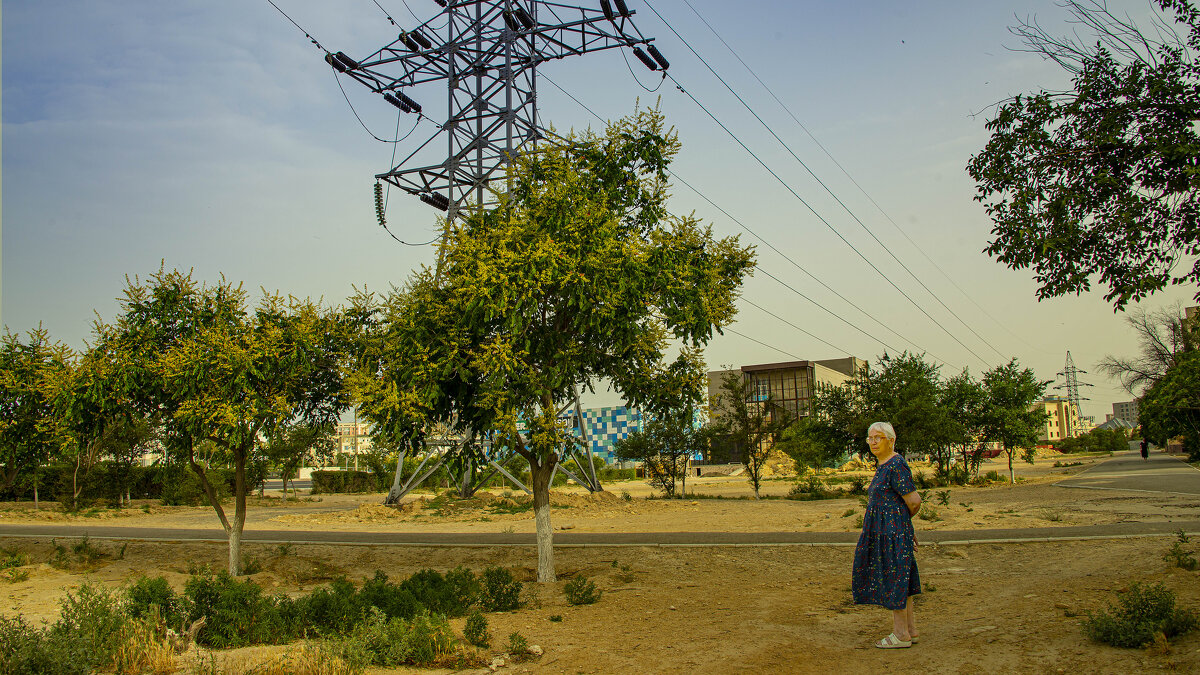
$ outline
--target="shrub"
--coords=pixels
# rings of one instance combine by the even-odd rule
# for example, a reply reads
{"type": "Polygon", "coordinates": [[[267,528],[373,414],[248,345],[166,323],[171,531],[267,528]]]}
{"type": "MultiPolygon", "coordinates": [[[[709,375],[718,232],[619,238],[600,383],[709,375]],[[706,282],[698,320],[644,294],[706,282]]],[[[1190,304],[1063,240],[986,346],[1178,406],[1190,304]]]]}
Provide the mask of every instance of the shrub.
{"type": "Polygon", "coordinates": [[[347,470],[345,471],[313,471],[312,478],[311,495],[334,493],[358,493],[379,491],[380,487],[375,473],[368,471],[361,471],[347,470]]]}
{"type": "Polygon", "coordinates": [[[481,648],[488,648],[490,645],[491,635],[488,629],[488,623],[486,618],[480,610],[475,610],[469,615],[465,624],[463,633],[464,637],[469,644],[481,648]]]}
{"type": "Polygon", "coordinates": [[[183,599],[178,596],[163,577],[152,577],[141,576],[125,589],[125,609],[127,614],[136,619],[148,618],[152,615],[151,606],[157,606],[159,615],[168,626],[179,626],[183,619],[183,599]]]}
{"type": "Polygon", "coordinates": [[[520,594],[523,587],[522,583],[515,580],[511,572],[504,568],[496,566],[489,566],[482,572],[482,588],[479,598],[480,605],[485,611],[492,612],[516,610],[520,605],[520,594]]]}
{"type": "Polygon", "coordinates": [[[1193,553],[1183,548],[1183,544],[1189,543],[1189,538],[1181,528],[1177,533],[1177,540],[1164,556],[1164,560],[1168,562],[1173,562],[1176,566],[1189,571],[1195,571],[1200,565],[1193,553]]]}
{"type": "Polygon", "coordinates": [[[91,669],[110,664],[116,647],[123,642],[122,638],[128,619],[122,609],[118,598],[111,592],[86,582],[76,590],[68,593],[60,602],[60,616],[57,622],[51,625],[46,635],[50,641],[60,643],[73,658],[91,669]]]}
{"type": "Polygon", "coordinates": [[[848,493],[852,495],[861,495],[866,494],[867,488],[867,479],[862,476],[852,476],[849,481],[848,493]]]}
{"type": "Polygon", "coordinates": [[[808,476],[804,479],[796,484],[787,495],[788,499],[805,501],[835,498],[839,495],[828,489],[824,483],[816,474],[808,476]]]}
{"type": "Polygon", "coordinates": [[[506,652],[515,657],[520,657],[528,654],[529,649],[527,639],[520,633],[515,631],[509,634],[506,648],[506,652]]]}
{"type": "Polygon", "coordinates": [[[923,503],[918,513],[918,517],[926,521],[937,521],[941,519],[936,509],[932,506],[926,503],[923,503]]]}
{"type": "Polygon", "coordinates": [[[1089,612],[1082,625],[1085,634],[1093,640],[1117,647],[1141,647],[1154,641],[1158,633],[1168,639],[1195,629],[1200,621],[1196,611],[1176,608],[1175,593],[1161,584],[1149,584],[1135,583],[1126,592],[1118,592],[1116,605],[1111,604],[1107,610],[1096,613],[1089,612]]]}
{"type": "Polygon", "coordinates": [[[440,615],[421,614],[411,619],[394,618],[388,619],[381,611],[373,609],[367,619],[358,623],[346,638],[338,643],[338,655],[352,665],[374,665],[384,667],[394,667],[402,665],[432,665],[446,661],[454,652],[456,642],[452,630],[444,617],[440,615]]]}
{"type": "Polygon", "coordinates": [[[42,629],[29,625],[21,616],[10,618],[0,616],[0,672],[15,675],[81,675],[89,671],[87,663],[79,660],[64,644],[51,642],[42,629]]]}
{"type": "Polygon", "coordinates": [[[215,574],[209,572],[192,576],[185,584],[184,593],[188,600],[188,622],[194,622],[205,616],[206,622],[195,637],[198,643],[217,648],[229,648],[257,644],[271,644],[289,641],[300,627],[285,621],[278,600],[263,595],[261,587],[249,580],[239,581],[222,569],[215,574]]]}
{"type": "Polygon", "coordinates": [[[594,582],[581,575],[577,575],[564,585],[564,592],[568,604],[575,605],[593,604],[599,600],[602,593],[596,587],[594,582]]]}
{"type": "Polygon", "coordinates": [[[386,574],[377,570],[373,578],[366,581],[359,592],[360,601],[366,607],[376,607],[389,617],[413,618],[421,609],[421,604],[409,590],[390,583],[386,574]]]}
{"type": "Polygon", "coordinates": [[[450,572],[444,577],[436,571],[428,569],[420,571],[401,583],[400,587],[409,591],[428,611],[449,616],[461,616],[467,613],[479,593],[479,583],[473,572],[461,567],[450,572]]]}

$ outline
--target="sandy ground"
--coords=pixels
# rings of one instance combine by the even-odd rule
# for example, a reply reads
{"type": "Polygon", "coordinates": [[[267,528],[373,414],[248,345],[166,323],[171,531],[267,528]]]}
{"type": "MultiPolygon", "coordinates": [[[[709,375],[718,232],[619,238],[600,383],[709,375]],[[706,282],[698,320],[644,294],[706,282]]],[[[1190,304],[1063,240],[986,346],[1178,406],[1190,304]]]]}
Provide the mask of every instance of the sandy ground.
{"type": "MultiPolygon", "coordinates": [[[[848,601],[852,546],[563,547],[556,551],[557,585],[526,584],[527,606],[515,612],[488,615],[496,644],[515,629],[546,651],[540,659],[503,665],[500,672],[559,673],[860,673],[901,670],[943,673],[1142,672],[1161,669],[1200,673],[1200,633],[1176,640],[1168,652],[1114,649],[1090,643],[1080,632],[1078,614],[1105,606],[1114,592],[1137,580],[1161,581],[1177,591],[1184,606],[1200,607],[1200,573],[1173,568],[1161,557],[1173,540],[1167,536],[1116,540],[922,547],[917,555],[926,590],[916,607],[923,640],[911,650],[879,651],[869,645],[890,630],[890,613],[848,601]],[[597,605],[568,607],[562,593],[563,581],[577,573],[593,578],[605,594],[597,605]]],[[[648,488],[640,482],[615,484],[604,497],[562,492],[552,516],[556,527],[585,531],[843,531],[853,529],[858,499],[811,502],[731,499],[749,492],[744,478],[689,480],[689,490],[730,499],[647,500],[648,488]]],[[[1088,466],[1054,469],[1055,456],[1017,467],[1024,483],[976,488],[951,488],[947,506],[936,506],[940,520],[916,520],[919,529],[959,529],[1194,519],[1200,511],[1200,498],[1058,488],[1051,483],[1088,466]]],[[[223,565],[227,555],[222,543],[91,542],[103,555],[61,570],[48,564],[54,550],[49,539],[0,538],[4,551],[29,554],[28,578],[0,585],[0,613],[20,613],[33,621],[53,619],[62,594],[86,580],[115,588],[140,574],[161,575],[180,588],[192,564],[223,565]]],[[[358,581],[379,569],[401,578],[422,568],[505,566],[529,583],[536,577],[531,547],[437,548],[402,546],[248,545],[245,552],[263,562],[255,580],[272,592],[302,593],[341,574],[358,581]]],[[[427,495],[417,495],[400,511],[378,507],[378,494],[295,501],[261,500],[252,509],[248,528],[516,532],[533,531],[530,513],[504,514],[506,498],[499,494],[456,507],[430,508],[427,495]]],[[[27,505],[6,505],[0,515],[4,522],[78,523],[98,519],[109,525],[215,527],[212,509],[150,506],[148,514],[136,508],[68,516],[48,507],[36,513],[27,505]]],[[[246,663],[269,659],[283,648],[259,648],[225,656],[246,663]]],[[[766,494],[786,494],[792,482],[772,479],[763,486],[766,494]]]]}

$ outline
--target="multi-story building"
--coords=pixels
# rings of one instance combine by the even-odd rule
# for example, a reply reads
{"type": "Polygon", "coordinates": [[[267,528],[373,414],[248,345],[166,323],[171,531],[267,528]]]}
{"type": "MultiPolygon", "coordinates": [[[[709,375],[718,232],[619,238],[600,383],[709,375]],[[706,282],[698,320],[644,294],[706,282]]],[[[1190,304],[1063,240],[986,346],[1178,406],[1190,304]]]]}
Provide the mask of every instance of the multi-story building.
{"type": "Polygon", "coordinates": [[[643,417],[641,412],[624,406],[589,408],[582,410],[588,437],[593,455],[602,458],[609,463],[615,462],[614,448],[616,441],[624,438],[633,432],[643,429],[643,417]]]}
{"type": "Polygon", "coordinates": [[[1040,442],[1051,442],[1072,436],[1079,432],[1081,428],[1078,410],[1065,397],[1049,396],[1034,404],[1033,409],[1041,408],[1049,415],[1039,438],[1040,442]]]}
{"type": "Polygon", "coordinates": [[[1115,402],[1112,404],[1113,412],[1113,417],[1125,420],[1133,427],[1137,427],[1139,423],[1138,420],[1138,402],[1134,400],[1125,402],[1115,402]]]}
{"type": "Polygon", "coordinates": [[[358,467],[358,455],[371,452],[372,446],[369,424],[360,422],[339,422],[336,426],[335,432],[336,438],[336,451],[347,458],[347,464],[353,462],[353,467],[358,467]]]}
{"type": "Polygon", "coordinates": [[[867,367],[867,362],[854,356],[845,358],[814,361],[799,361],[742,366],[739,370],[713,371],[709,373],[709,400],[716,402],[717,408],[710,408],[710,415],[714,420],[721,416],[720,402],[723,397],[722,389],[725,378],[730,374],[738,374],[746,384],[748,393],[753,401],[765,401],[769,398],[793,419],[809,414],[812,395],[820,385],[835,386],[847,383],[859,372],[867,367]]]}

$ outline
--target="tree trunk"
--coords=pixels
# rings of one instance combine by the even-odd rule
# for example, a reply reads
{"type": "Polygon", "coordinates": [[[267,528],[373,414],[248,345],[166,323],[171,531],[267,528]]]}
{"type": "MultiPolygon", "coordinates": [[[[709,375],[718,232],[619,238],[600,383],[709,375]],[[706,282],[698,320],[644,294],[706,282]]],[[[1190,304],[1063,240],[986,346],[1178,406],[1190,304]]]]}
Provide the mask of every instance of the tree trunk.
{"type": "Polygon", "coordinates": [[[246,465],[250,448],[243,446],[236,450],[234,454],[235,464],[235,511],[233,524],[229,531],[230,569],[230,574],[235,576],[241,574],[241,554],[240,550],[241,538],[246,517],[246,465]]]}
{"type": "Polygon", "coordinates": [[[544,464],[538,464],[535,459],[530,459],[531,478],[535,519],[538,560],[537,579],[539,583],[552,583],[556,581],[553,554],[553,534],[550,516],[549,489],[555,466],[555,457],[552,453],[550,457],[544,464]]]}
{"type": "Polygon", "coordinates": [[[1007,456],[1009,473],[1010,473],[1010,484],[1015,484],[1015,477],[1013,467],[1013,462],[1012,457],[1013,451],[1006,448],[1005,451],[1007,456]]]}

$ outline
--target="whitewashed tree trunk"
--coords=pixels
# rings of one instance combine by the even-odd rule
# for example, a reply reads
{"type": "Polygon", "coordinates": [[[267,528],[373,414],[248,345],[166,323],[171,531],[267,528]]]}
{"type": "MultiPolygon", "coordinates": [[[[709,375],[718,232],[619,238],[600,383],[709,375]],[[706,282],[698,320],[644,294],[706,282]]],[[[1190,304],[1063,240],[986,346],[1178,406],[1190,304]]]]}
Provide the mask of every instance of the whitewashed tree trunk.
{"type": "Polygon", "coordinates": [[[553,533],[550,515],[549,488],[554,466],[553,459],[542,465],[537,465],[531,462],[531,477],[535,518],[538,559],[538,583],[552,583],[556,581],[553,551],[553,533]]]}

